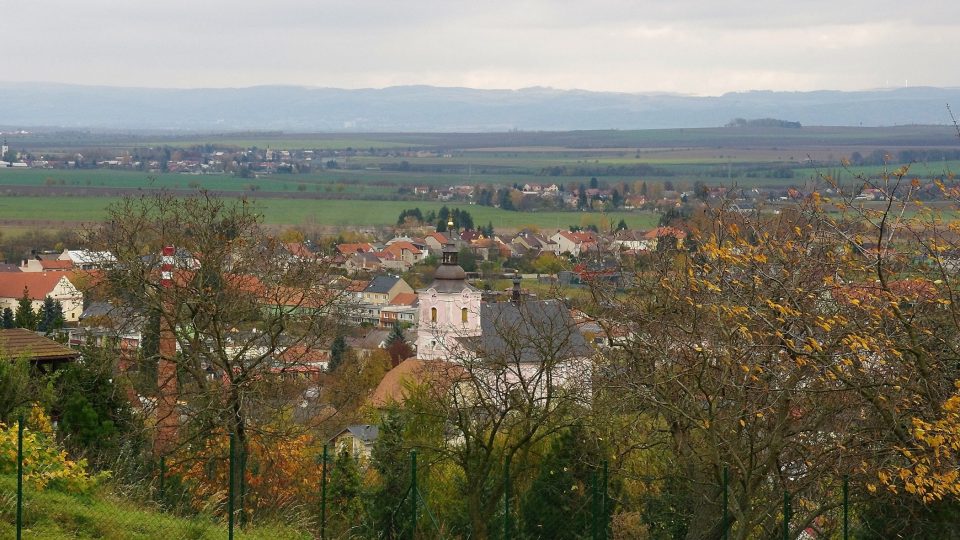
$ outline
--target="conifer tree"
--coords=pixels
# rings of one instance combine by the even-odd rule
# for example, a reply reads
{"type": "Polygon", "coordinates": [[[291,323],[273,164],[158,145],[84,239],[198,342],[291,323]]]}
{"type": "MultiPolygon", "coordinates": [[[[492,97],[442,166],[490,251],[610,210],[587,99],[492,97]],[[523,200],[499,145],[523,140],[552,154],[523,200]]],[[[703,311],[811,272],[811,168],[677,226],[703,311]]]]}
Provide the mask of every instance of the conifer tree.
{"type": "Polygon", "coordinates": [[[330,352],[330,358],[327,369],[330,373],[334,371],[343,363],[347,350],[347,346],[343,335],[339,335],[332,341],[330,352]]]}
{"type": "Polygon", "coordinates": [[[399,323],[395,323],[385,343],[387,352],[390,354],[392,367],[396,367],[403,360],[412,356],[413,352],[412,347],[408,344],[401,327],[399,323]]]}
{"type": "Polygon", "coordinates": [[[33,310],[28,288],[24,286],[23,296],[19,299],[15,314],[16,327],[33,330],[36,328],[37,320],[37,315],[33,310]]]}
{"type": "Polygon", "coordinates": [[[371,454],[371,466],[377,473],[380,480],[379,484],[370,494],[367,509],[376,534],[381,538],[392,540],[404,537],[402,528],[404,524],[394,510],[398,501],[403,500],[410,486],[409,450],[404,444],[405,422],[401,412],[396,409],[388,409],[382,417],[378,436],[371,454]]]}
{"type": "Polygon", "coordinates": [[[8,307],[3,309],[2,316],[0,316],[0,326],[4,329],[10,329],[16,327],[13,311],[8,307]]]}
{"type": "Polygon", "coordinates": [[[48,334],[57,329],[62,328],[64,320],[62,305],[59,301],[55,301],[49,296],[47,296],[40,310],[37,320],[37,330],[48,334]]]}
{"type": "Polygon", "coordinates": [[[523,526],[530,538],[574,539],[582,538],[589,522],[591,477],[586,461],[590,452],[583,443],[584,433],[582,428],[575,425],[553,440],[549,451],[541,461],[539,471],[521,504],[523,526]]]}
{"type": "Polygon", "coordinates": [[[344,447],[338,454],[330,472],[330,477],[328,491],[329,503],[336,513],[335,520],[346,527],[350,527],[360,521],[363,511],[361,496],[363,488],[361,475],[357,462],[344,447]]]}

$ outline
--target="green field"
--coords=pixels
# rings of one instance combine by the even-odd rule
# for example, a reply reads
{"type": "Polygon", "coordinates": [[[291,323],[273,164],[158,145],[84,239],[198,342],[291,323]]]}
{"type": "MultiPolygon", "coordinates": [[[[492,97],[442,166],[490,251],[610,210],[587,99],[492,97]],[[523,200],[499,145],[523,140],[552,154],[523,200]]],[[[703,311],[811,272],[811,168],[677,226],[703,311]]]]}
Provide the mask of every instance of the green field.
{"type": "Polygon", "coordinates": [[[589,130],[558,132],[520,131],[492,133],[302,133],[260,132],[167,136],[103,134],[76,131],[59,133],[41,132],[10,136],[10,142],[38,148],[126,148],[210,144],[226,147],[254,146],[281,149],[346,149],[426,147],[431,148],[555,147],[564,148],[634,148],[699,146],[703,147],[790,146],[830,145],[910,146],[955,145],[956,132],[952,125],[931,126],[911,125],[886,127],[838,127],[806,126],[800,129],[765,127],[652,129],[648,130],[589,130]]]}
{"type": "MultiPolygon", "coordinates": [[[[254,202],[262,212],[266,223],[274,225],[309,225],[349,227],[395,225],[398,216],[403,209],[418,207],[425,213],[431,210],[438,210],[445,204],[433,201],[379,201],[284,199],[261,199],[254,202]]],[[[572,225],[594,224],[602,228],[623,219],[629,227],[642,229],[654,226],[659,218],[658,214],[650,212],[621,212],[599,213],[571,212],[512,212],[489,207],[451,203],[447,206],[468,209],[476,224],[492,223],[496,229],[515,229],[530,225],[546,230],[560,228],[565,229],[572,225]]],[[[106,214],[105,206],[119,199],[112,197],[99,198],[54,196],[46,197],[21,196],[0,196],[0,220],[11,221],[91,222],[102,220],[106,214]]]]}
{"type": "MultiPolygon", "coordinates": [[[[188,192],[204,189],[225,194],[258,198],[268,223],[278,225],[314,225],[348,227],[391,225],[401,210],[419,206],[424,212],[442,207],[438,201],[394,200],[400,198],[415,199],[405,187],[428,184],[439,190],[454,185],[556,184],[573,188],[596,177],[603,188],[625,182],[636,188],[638,180],[654,185],[670,182],[675,190],[687,191],[697,183],[751,187],[804,187],[828,174],[849,180],[859,173],[876,179],[884,167],[841,167],[842,160],[857,151],[864,155],[883,148],[895,155],[899,150],[922,149],[957,150],[956,131],[950,126],[906,126],[885,128],[809,127],[798,129],[768,128],[728,128],[566,132],[289,134],[272,132],[171,136],[80,133],[45,133],[13,138],[13,147],[53,155],[58,151],[111,156],[135,148],[187,149],[201,145],[238,149],[249,148],[336,150],[336,154],[317,155],[308,174],[265,174],[245,179],[229,174],[154,174],[132,170],[38,169],[0,169],[0,222],[19,228],[58,222],[84,222],[102,219],[104,205],[117,197],[159,189],[188,192]],[[339,168],[327,169],[324,164],[333,156],[339,168]],[[428,151],[419,155],[406,149],[428,151]]],[[[519,213],[463,204],[469,207],[475,222],[509,230],[529,225],[550,229],[594,223],[602,228],[623,218],[631,228],[646,228],[657,222],[654,214],[619,212],[607,215],[552,211],[519,213]]],[[[960,160],[912,164],[910,174],[926,180],[960,169],[960,160]]]]}
{"type": "MultiPolygon", "coordinates": [[[[795,170],[795,178],[818,178],[824,175],[836,176],[842,179],[848,179],[858,176],[875,179],[885,174],[894,174],[902,165],[874,166],[855,166],[843,167],[838,164],[834,167],[820,168],[800,168],[795,170]]],[[[931,163],[915,163],[907,165],[905,170],[908,178],[918,177],[922,179],[945,178],[950,175],[954,175],[960,172],[960,161],[943,161],[931,163]]]]}

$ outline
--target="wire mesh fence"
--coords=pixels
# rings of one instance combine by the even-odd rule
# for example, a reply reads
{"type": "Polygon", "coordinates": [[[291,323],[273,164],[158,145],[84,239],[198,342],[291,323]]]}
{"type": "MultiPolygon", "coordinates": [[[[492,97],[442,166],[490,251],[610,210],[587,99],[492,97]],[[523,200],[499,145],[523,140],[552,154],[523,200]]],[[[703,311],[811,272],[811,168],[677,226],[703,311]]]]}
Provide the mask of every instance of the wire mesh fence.
{"type": "Polygon", "coordinates": [[[375,462],[363,448],[354,449],[341,445],[323,445],[312,458],[309,476],[296,468],[291,476],[284,471],[288,465],[261,451],[256,444],[241,445],[232,433],[210,440],[188,454],[173,453],[156,459],[146,456],[137,476],[128,473],[91,472],[87,462],[70,459],[42,419],[21,416],[15,425],[3,427],[0,485],[4,538],[309,538],[336,539],[553,538],[558,525],[566,530],[564,537],[610,539],[611,508],[606,463],[595,464],[585,485],[568,486],[577,493],[563,510],[576,517],[571,521],[551,523],[536,519],[536,509],[553,495],[537,501],[516,486],[518,470],[507,462],[496,465],[500,488],[483,494],[483,512],[473,512],[463,494],[466,489],[454,466],[427,452],[404,451],[404,459],[393,462],[375,462]]]}
{"type": "MultiPolygon", "coordinates": [[[[509,459],[491,463],[491,473],[481,486],[471,485],[456,463],[428,449],[395,451],[389,460],[361,445],[334,443],[298,450],[310,462],[296,467],[252,441],[241,444],[235,434],[226,433],[201,442],[184,454],[174,452],[156,459],[146,456],[137,474],[93,472],[83,460],[72,460],[59,445],[47,420],[33,413],[0,430],[0,538],[216,538],[425,539],[573,539],[680,538],[684,534],[657,532],[657,527],[633,528],[628,517],[644,506],[621,495],[624,476],[618,477],[608,461],[574,461],[558,468],[542,467],[535,471],[509,459]]],[[[771,538],[879,538],[883,534],[870,528],[867,517],[851,513],[849,479],[844,475],[830,493],[836,500],[819,502],[825,509],[810,521],[796,518],[793,511],[811,503],[798,494],[782,491],[782,505],[772,514],[771,538]]],[[[712,538],[744,538],[731,501],[736,495],[729,468],[724,467],[714,493],[721,509],[710,528],[712,538]]],[[[946,519],[943,538],[955,537],[946,519]]]]}

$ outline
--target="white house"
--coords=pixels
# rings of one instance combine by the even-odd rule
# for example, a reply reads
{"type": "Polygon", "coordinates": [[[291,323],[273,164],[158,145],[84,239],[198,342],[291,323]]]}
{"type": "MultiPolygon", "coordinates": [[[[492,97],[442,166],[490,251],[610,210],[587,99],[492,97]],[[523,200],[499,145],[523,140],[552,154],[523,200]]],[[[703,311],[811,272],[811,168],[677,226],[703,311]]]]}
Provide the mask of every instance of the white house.
{"type": "Polygon", "coordinates": [[[558,246],[559,253],[568,253],[574,256],[578,256],[592,246],[596,246],[596,238],[592,233],[584,232],[559,231],[550,237],[550,241],[555,242],[558,246]]]}
{"type": "Polygon", "coordinates": [[[71,260],[75,268],[82,270],[87,270],[99,268],[113,264],[117,260],[110,252],[98,252],[86,250],[73,250],[65,249],[59,257],[59,260],[71,260]]]}
{"type": "Polygon", "coordinates": [[[457,264],[456,250],[450,245],[444,252],[443,262],[436,272],[434,282],[427,288],[419,291],[420,317],[417,329],[417,358],[422,361],[440,361],[464,368],[464,372],[486,381],[484,388],[504,399],[518,389],[537,396],[545,395],[548,388],[560,386],[577,388],[584,400],[588,400],[591,376],[593,350],[584,339],[566,307],[559,301],[526,299],[520,294],[519,280],[515,281],[512,300],[504,302],[483,302],[479,290],[466,283],[464,270],[457,264]]]}
{"type": "Polygon", "coordinates": [[[0,281],[0,311],[9,307],[12,311],[16,311],[19,301],[26,291],[34,311],[38,311],[42,307],[44,300],[48,296],[62,304],[64,315],[64,320],[68,322],[77,322],[83,310],[83,295],[69,279],[69,274],[65,272],[10,272],[4,273],[0,281]]]}

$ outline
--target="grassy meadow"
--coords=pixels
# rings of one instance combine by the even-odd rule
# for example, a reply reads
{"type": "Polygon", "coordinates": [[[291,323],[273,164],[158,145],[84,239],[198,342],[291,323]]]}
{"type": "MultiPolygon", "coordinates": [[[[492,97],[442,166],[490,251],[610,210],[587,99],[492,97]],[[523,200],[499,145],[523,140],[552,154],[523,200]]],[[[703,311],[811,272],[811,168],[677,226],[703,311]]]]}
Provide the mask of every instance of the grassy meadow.
{"type": "MultiPolygon", "coordinates": [[[[219,520],[175,517],[143,504],[139,505],[104,490],[100,493],[89,496],[70,495],[52,490],[40,491],[26,489],[24,495],[24,521],[23,538],[35,540],[88,539],[125,540],[129,539],[144,540],[163,538],[176,539],[211,540],[227,538],[227,524],[219,520]]],[[[0,538],[15,538],[16,481],[15,477],[0,477],[0,538]]],[[[306,539],[311,535],[293,530],[284,525],[258,525],[242,530],[237,528],[234,538],[251,540],[306,539]]]]}
{"type": "MultiPolygon", "coordinates": [[[[400,212],[405,209],[418,207],[425,213],[439,210],[445,203],[430,201],[313,200],[309,199],[252,199],[263,214],[265,222],[272,225],[310,225],[344,227],[380,226],[395,225],[400,212]]],[[[649,228],[656,224],[660,216],[651,212],[621,212],[599,213],[573,212],[514,212],[488,207],[452,203],[447,205],[451,208],[458,207],[469,211],[477,225],[491,223],[498,229],[517,229],[527,226],[532,226],[545,230],[595,224],[600,228],[623,219],[630,228],[649,228]]],[[[40,221],[87,222],[100,221],[106,216],[106,206],[119,199],[115,197],[15,196],[0,196],[0,220],[22,222],[40,221]]],[[[25,226],[19,223],[14,227],[21,229],[25,226]]]]}

